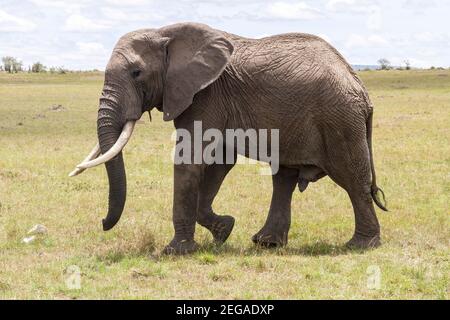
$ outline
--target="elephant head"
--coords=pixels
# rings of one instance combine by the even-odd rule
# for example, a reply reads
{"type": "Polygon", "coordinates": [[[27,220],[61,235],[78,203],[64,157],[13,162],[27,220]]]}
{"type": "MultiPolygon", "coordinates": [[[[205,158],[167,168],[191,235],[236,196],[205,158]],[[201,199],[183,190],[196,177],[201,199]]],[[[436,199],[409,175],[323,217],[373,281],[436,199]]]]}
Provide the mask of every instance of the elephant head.
{"type": "Polygon", "coordinates": [[[107,215],[103,222],[104,231],[111,229],[120,219],[126,201],[126,178],[122,150],[130,137],[135,123],[145,111],[149,111],[154,107],[163,112],[164,121],[173,120],[191,105],[195,94],[213,82],[220,76],[230,59],[234,47],[223,33],[205,25],[192,23],[181,23],[157,29],[144,29],[129,33],[120,38],[113,51],[105,72],[104,85],[100,99],[97,122],[98,144],[87,157],[69,176],[77,175],[88,168],[105,163],[109,181],[109,207],[107,215]]]}

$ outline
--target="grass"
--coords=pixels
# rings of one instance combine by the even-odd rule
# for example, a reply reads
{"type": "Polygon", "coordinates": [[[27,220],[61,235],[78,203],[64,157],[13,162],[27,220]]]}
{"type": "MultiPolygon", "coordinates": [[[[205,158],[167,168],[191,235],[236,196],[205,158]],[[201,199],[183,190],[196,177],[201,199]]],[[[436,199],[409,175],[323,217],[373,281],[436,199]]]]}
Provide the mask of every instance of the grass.
{"type": "Polygon", "coordinates": [[[212,237],[200,226],[195,237],[202,247],[198,253],[184,257],[162,257],[157,254],[171,238],[172,165],[170,160],[172,123],[163,123],[160,114],[154,113],[152,124],[144,116],[125,151],[129,190],[125,212],[117,227],[106,233],[101,230],[101,219],[107,211],[107,178],[104,168],[92,169],[73,179],[66,176],[96,142],[96,112],[102,81],[102,73],[81,73],[60,75],[40,74],[0,74],[0,298],[64,299],[83,298],[128,298],[173,299],[187,298],[262,299],[342,298],[349,299],[449,299],[450,189],[450,71],[429,71],[369,71],[360,73],[368,88],[375,106],[374,133],[375,160],[379,182],[388,197],[390,212],[377,211],[382,228],[383,247],[365,252],[347,250],[342,246],[352,235],[354,222],[350,202],[345,192],[327,178],[311,185],[305,193],[295,192],[292,206],[293,220],[287,248],[271,250],[255,248],[249,239],[263,225],[269,206],[272,187],[270,177],[258,175],[258,166],[238,165],[227,178],[215,203],[216,212],[236,216],[236,226],[227,243],[219,249],[211,245],[212,237]],[[48,227],[48,233],[30,244],[21,243],[27,231],[38,222],[48,227]],[[73,270],[80,270],[80,289],[70,289],[66,282],[74,277],[73,270]],[[378,286],[372,287],[373,270],[379,270],[378,286]]]}

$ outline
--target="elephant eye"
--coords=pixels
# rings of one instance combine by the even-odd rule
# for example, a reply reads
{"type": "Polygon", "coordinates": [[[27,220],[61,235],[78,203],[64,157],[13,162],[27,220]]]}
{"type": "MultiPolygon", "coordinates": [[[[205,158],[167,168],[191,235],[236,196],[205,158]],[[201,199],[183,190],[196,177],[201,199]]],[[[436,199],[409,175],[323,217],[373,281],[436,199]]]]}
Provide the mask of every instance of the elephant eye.
{"type": "Polygon", "coordinates": [[[132,73],[132,77],[135,79],[141,74],[141,70],[134,70],[132,73]]]}

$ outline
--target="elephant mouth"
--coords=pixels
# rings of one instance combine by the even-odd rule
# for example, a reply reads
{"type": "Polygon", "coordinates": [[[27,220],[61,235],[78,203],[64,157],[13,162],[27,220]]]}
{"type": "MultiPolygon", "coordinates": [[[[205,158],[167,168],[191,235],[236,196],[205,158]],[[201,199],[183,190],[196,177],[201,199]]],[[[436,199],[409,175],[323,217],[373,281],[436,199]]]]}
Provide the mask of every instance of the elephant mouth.
{"type": "Polygon", "coordinates": [[[147,99],[148,95],[144,90],[143,92],[143,103],[141,108],[142,114],[146,112],[146,111],[150,111],[151,107],[150,109],[149,103],[147,103],[147,99]]]}
{"type": "MultiPolygon", "coordinates": [[[[155,108],[155,106],[152,105],[153,95],[150,93],[145,92],[147,91],[143,91],[143,102],[141,110],[143,115],[146,112],[150,111],[155,108]]],[[[159,111],[161,111],[159,107],[156,107],[159,111]]]]}
{"type": "Polygon", "coordinates": [[[145,91],[143,91],[143,103],[141,109],[142,114],[145,114],[143,113],[148,112],[154,109],[156,109],[160,112],[162,112],[162,105],[156,105],[156,106],[152,104],[153,98],[154,98],[152,94],[145,91]]]}

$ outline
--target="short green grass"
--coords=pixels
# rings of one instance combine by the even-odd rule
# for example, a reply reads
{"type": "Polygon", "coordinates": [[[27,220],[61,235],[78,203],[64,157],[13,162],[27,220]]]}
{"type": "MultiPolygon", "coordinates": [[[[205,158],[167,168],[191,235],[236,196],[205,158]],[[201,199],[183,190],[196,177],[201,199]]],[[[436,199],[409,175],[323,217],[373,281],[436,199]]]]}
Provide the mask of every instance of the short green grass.
{"type": "Polygon", "coordinates": [[[450,186],[450,71],[369,71],[360,74],[367,86],[375,106],[374,133],[375,161],[379,182],[388,197],[390,212],[377,211],[382,227],[383,247],[365,252],[347,250],[342,246],[352,235],[354,221],[350,202],[345,192],[327,178],[313,184],[302,194],[296,191],[293,201],[293,220],[287,248],[271,250],[255,248],[249,239],[263,225],[269,207],[271,192],[271,177],[258,175],[259,166],[239,165],[228,176],[215,202],[215,211],[236,216],[235,228],[227,243],[219,249],[211,245],[211,235],[199,226],[195,237],[202,247],[198,253],[184,257],[165,257],[157,254],[172,237],[171,206],[173,181],[171,160],[173,124],[162,122],[160,114],[154,113],[152,124],[145,115],[139,124],[131,141],[124,151],[128,177],[129,190],[126,208],[120,223],[110,232],[103,232],[100,224],[107,207],[107,180],[105,170],[101,167],[89,170],[78,177],[69,179],[67,175],[96,142],[96,110],[103,77],[101,73],[79,73],[60,75],[0,74],[0,298],[24,298],[135,298],[158,299],[204,298],[245,299],[339,299],[382,299],[447,299],[449,294],[450,186]],[[29,245],[20,242],[34,224],[44,224],[49,233],[29,245]],[[66,283],[74,277],[73,270],[80,270],[80,289],[72,289],[66,283]],[[58,112],[51,109],[58,105],[62,106],[58,112]]]}

